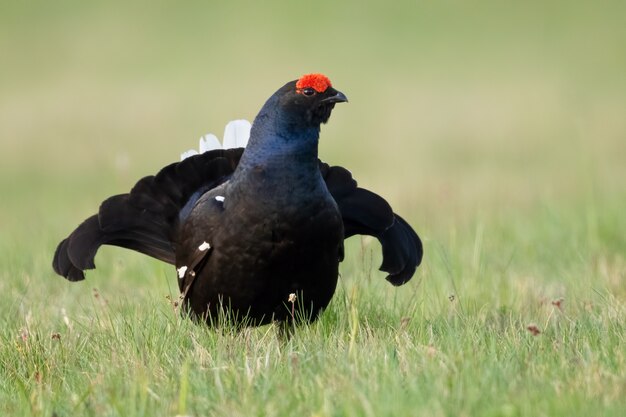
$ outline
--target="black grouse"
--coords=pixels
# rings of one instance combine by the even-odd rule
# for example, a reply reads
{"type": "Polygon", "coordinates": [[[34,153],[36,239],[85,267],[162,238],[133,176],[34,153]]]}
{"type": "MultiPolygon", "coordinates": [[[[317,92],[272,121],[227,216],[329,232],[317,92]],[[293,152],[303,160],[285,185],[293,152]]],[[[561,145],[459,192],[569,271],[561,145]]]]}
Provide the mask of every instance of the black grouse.
{"type": "Polygon", "coordinates": [[[191,312],[210,323],[225,311],[231,321],[252,325],[291,320],[294,306],[305,320],[313,321],[329,303],[335,291],[338,277],[338,265],[344,255],[343,239],[358,234],[375,236],[382,245],[383,261],[380,269],[388,273],[387,281],[399,286],[410,280],[422,258],[422,244],[414,230],[379,196],[358,186],[348,170],[338,166],[330,166],[318,160],[318,145],[320,125],[327,122],[336,103],[347,102],[346,96],[332,87],[328,78],[320,74],[309,74],[285,85],[269,98],[253,122],[247,148],[212,150],[166,166],[157,175],[144,177],[128,193],[110,197],[101,204],[98,213],[88,218],[59,244],[54,255],[53,267],[56,272],[71,281],[84,280],[84,270],[95,268],[94,258],[99,247],[105,244],[128,248],[175,265],[184,306],[191,312]]]}

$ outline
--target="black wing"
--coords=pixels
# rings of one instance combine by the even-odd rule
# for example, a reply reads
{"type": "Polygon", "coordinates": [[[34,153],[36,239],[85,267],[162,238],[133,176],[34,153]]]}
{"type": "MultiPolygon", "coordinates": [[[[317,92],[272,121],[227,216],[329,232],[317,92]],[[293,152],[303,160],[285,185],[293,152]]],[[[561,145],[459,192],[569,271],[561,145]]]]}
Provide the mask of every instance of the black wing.
{"type": "Polygon", "coordinates": [[[385,199],[374,193],[359,187],[349,171],[342,167],[336,166],[331,167],[324,163],[320,162],[320,170],[329,190],[339,207],[344,222],[345,238],[358,234],[374,236],[379,240],[382,246],[383,258],[380,270],[388,273],[387,280],[394,285],[399,286],[410,280],[423,257],[423,247],[420,238],[407,222],[394,212],[385,199]]]}
{"type": "Polygon", "coordinates": [[[175,264],[175,234],[180,219],[184,218],[198,198],[206,191],[226,181],[230,176],[239,162],[243,149],[216,150],[204,153],[167,166],[156,175],[143,178],[133,188],[130,193],[113,196],[103,202],[100,207],[98,214],[91,216],[59,244],[54,255],[53,264],[54,271],[72,281],[84,280],[84,270],[95,268],[94,258],[100,246],[106,244],[134,250],[171,264],[175,264]]]}
{"type": "MultiPolygon", "coordinates": [[[[103,202],[98,213],[88,218],[57,246],[53,261],[54,271],[72,281],[84,280],[84,270],[95,268],[94,259],[100,245],[112,245],[134,250],[171,264],[175,264],[175,236],[180,220],[185,218],[197,200],[202,194],[227,180],[233,173],[243,152],[243,148],[210,151],[167,166],[156,175],[143,178],[133,188],[130,193],[113,196],[103,202]]],[[[394,214],[388,203],[381,197],[367,190],[358,187],[350,172],[341,167],[331,167],[320,161],[320,170],[329,190],[339,207],[343,218],[346,238],[356,234],[372,235],[382,243],[383,261],[380,269],[388,273],[387,279],[394,285],[402,285],[411,278],[422,258],[422,244],[416,233],[400,216],[394,214]]]]}

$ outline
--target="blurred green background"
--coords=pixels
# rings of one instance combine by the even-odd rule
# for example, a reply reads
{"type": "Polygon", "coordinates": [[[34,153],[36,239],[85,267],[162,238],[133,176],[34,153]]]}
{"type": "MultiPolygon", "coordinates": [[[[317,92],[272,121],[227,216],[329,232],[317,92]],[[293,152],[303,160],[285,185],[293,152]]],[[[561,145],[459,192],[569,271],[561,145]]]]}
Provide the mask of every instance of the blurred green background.
{"type": "Polygon", "coordinates": [[[252,119],[266,98],[285,82],[308,72],[325,72],[350,99],[349,105],[339,107],[323,131],[320,154],[327,162],[348,166],[363,184],[378,190],[396,204],[412,210],[422,229],[436,223],[455,223],[476,209],[488,212],[524,207],[546,198],[569,199],[596,193],[603,195],[624,191],[626,172],[626,35],[624,2],[529,1],[431,2],[402,1],[365,4],[358,2],[133,2],[20,2],[4,0],[0,7],[0,162],[3,233],[21,227],[49,230],[60,225],[59,215],[74,219],[86,216],[105,195],[126,190],[139,176],[155,172],[208,131],[220,135],[226,122],[237,117],[252,119]]]}
{"type": "MultiPolygon", "coordinates": [[[[45,335],[60,331],[70,353],[51,374],[50,397],[62,404],[97,372],[112,376],[105,385],[125,399],[126,361],[106,357],[108,343],[90,343],[97,371],[74,361],[75,351],[81,353],[80,334],[64,328],[65,315],[88,324],[97,314],[92,287],[112,301],[112,323],[129,321],[140,328],[166,293],[176,293],[173,267],[127,251],[107,247],[95,258],[98,268],[85,283],[72,285],[55,276],[50,266],[54,246],[111,195],[128,191],[137,180],[178,159],[181,151],[197,147],[198,137],[211,131],[221,137],[226,122],[240,117],[252,120],[266,99],[279,87],[307,72],[324,72],[351,101],[336,108],[320,139],[320,157],[328,163],[349,167],[361,185],[382,195],[414,226],[425,242],[426,257],[414,280],[396,291],[376,272],[378,249],[367,240],[351,239],[342,271],[341,288],[323,322],[343,340],[345,332],[346,296],[355,284],[373,307],[362,315],[392,332],[402,316],[414,314],[412,338],[430,350],[427,326],[466,315],[481,325],[452,326],[439,346],[460,369],[471,368],[457,379],[436,368],[431,378],[408,389],[454,411],[472,394],[479,410],[494,405],[505,395],[536,416],[531,400],[548,401],[561,392],[551,379],[563,375],[566,395],[556,409],[585,412],[605,403],[617,411],[624,391],[623,315],[626,285],[626,1],[530,1],[258,2],[225,1],[149,2],[24,1],[0,0],[0,315],[5,318],[3,337],[11,347],[25,329],[45,335]],[[526,363],[527,323],[547,325],[551,320],[582,331],[563,338],[562,362],[551,362],[549,338],[540,360],[549,361],[530,380],[502,363],[526,363]],[[482,337],[488,341],[515,340],[497,363],[489,347],[476,362],[465,360],[476,352],[473,340],[482,337]],[[481,378],[491,384],[481,393],[473,365],[488,365],[481,378]],[[546,301],[564,297],[567,315],[553,315],[555,307],[546,301]],[[502,315],[504,332],[488,329],[502,315]],[[521,377],[522,397],[509,379],[521,377]],[[55,377],[67,385],[57,397],[55,377]]],[[[10,369],[28,368],[10,373],[6,396],[17,411],[37,400],[39,355],[25,356],[10,347],[0,358],[10,369]],[[20,386],[25,400],[15,399],[20,386]]],[[[158,367],[174,374],[158,384],[167,404],[176,404],[177,365],[158,367]]],[[[385,347],[372,358],[382,361],[394,337],[373,337],[385,347]]],[[[88,325],[83,330],[90,336],[109,335],[88,325]]],[[[134,345],[122,340],[120,352],[132,351],[134,345]]],[[[418,368],[424,355],[418,350],[412,353],[418,368]]],[[[303,337],[318,340],[314,329],[303,337]]],[[[345,395],[338,390],[336,404],[341,404],[345,395]]],[[[342,369],[329,359],[327,369],[342,369]]],[[[94,401],[107,405],[108,394],[94,401]]],[[[43,351],[44,361],[56,350],[43,351]]],[[[373,382],[364,376],[362,388],[373,382]]],[[[233,404],[241,400],[235,390],[233,404]]]]}
{"type": "MultiPolygon", "coordinates": [[[[569,215],[587,231],[584,237],[626,251],[625,237],[619,233],[626,196],[626,7],[624,2],[531,1],[527,2],[387,2],[364,5],[360,2],[133,2],[2,2],[0,8],[0,225],[4,254],[34,252],[45,258],[56,243],[109,195],[127,191],[138,178],[156,172],[210,131],[221,136],[225,122],[237,118],[252,119],[267,97],[286,82],[309,72],[324,72],[351,101],[337,108],[321,135],[320,156],[325,162],[347,166],[362,185],[380,193],[417,228],[423,238],[454,251],[455,237],[465,229],[469,235],[486,227],[487,237],[514,218],[521,229],[532,228],[534,212],[547,212],[556,219],[569,215]]],[[[506,241],[513,247],[534,245],[540,258],[541,242],[506,241]]],[[[572,236],[555,221],[555,239],[567,240],[572,236]]]]}
{"type": "MultiPolygon", "coordinates": [[[[0,5],[0,227],[5,255],[30,250],[45,258],[58,240],[92,212],[106,196],[127,191],[137,179],[177,159],[180,152],[197,145],[197,138],[210,131],[220,136],[227,121],[237,118],[252,119],[267,97],[286,82],[309,72],[324,72],[351,102],[338,107],[322,133],[320,156],[329,163],[347,166],[363,186],[376,190],[413,223],[424,238],[453,250],[458,230],[475,231],[487,227],[487,236],[514,218],[522,229],[532,227],[532,213],[547,212],[556,219],[569,215],[588,232],[583,237],[626,250],[625,238],[614,225],[624,225],[621,213],[626,197],[626,7],[624,2],[529,1],[431,2],[404,1],[364,4],[360,2],[132,2],[4,2],[0,5]]],[[[556,240],[570,238],[556,220],[556,240]]],[[[509,242],[513,245],[541,246],[530,237],[528,242],[509,242]]]]}

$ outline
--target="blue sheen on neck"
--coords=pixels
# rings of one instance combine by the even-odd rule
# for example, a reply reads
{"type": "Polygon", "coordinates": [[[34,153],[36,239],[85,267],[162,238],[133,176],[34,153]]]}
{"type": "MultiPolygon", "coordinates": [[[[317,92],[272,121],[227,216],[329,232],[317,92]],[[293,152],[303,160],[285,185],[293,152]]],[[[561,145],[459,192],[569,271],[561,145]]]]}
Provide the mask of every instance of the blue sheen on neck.
{"type": "Polygon", "coordinates": [[[250,134],[250,139],[239,164],[238,171],[244,171],[255,166],[262,166],[280,171],[294,169],[300,170],[317,169],[318,159],[319,126],[303,126],[302,121],[294,118],[284,111],[279,111],[279,107],[276,102],[278,97],[273,96],[265,104],[253,122],[250,134]]]}

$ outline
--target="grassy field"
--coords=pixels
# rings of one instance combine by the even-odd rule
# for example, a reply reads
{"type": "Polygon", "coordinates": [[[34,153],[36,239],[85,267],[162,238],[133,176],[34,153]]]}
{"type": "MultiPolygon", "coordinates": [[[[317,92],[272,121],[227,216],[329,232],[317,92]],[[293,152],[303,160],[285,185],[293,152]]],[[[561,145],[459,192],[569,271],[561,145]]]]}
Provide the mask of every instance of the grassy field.
{"type": "Polygon", "coordinates": [[[622,416],[626,407],[626,38],[624,2],[438,2],[424,5],[403,1],[365,7],[359,2],[278,3],[190,2],[186,4],[5,1],[0,6],[0,362],[0,414],[10,416],[288,416],[622,416]],[[425,260],[412,282],[393,289],[377,269],[380,259],[377,241],[351,238],[336,297],[318,323],[298,329],[291,341],[281,341],[272,326],[238,332],[210,329],[177,316],[168,300],[177,296],[174,268],[120,248],[103,248],[86,280],[75,285],[55,276],[50,266],[54,246],[109,195],[128,191],[138,178],[155,172],[211,131],[220,135],[227,120],[253,117],[267,97],[287,81],[311,71],[325,72],[351,102],[338,107],[322,133],[320,156],[327,162],[348,167],[361,185],[382,194],[425,240],[425,260]]]}

